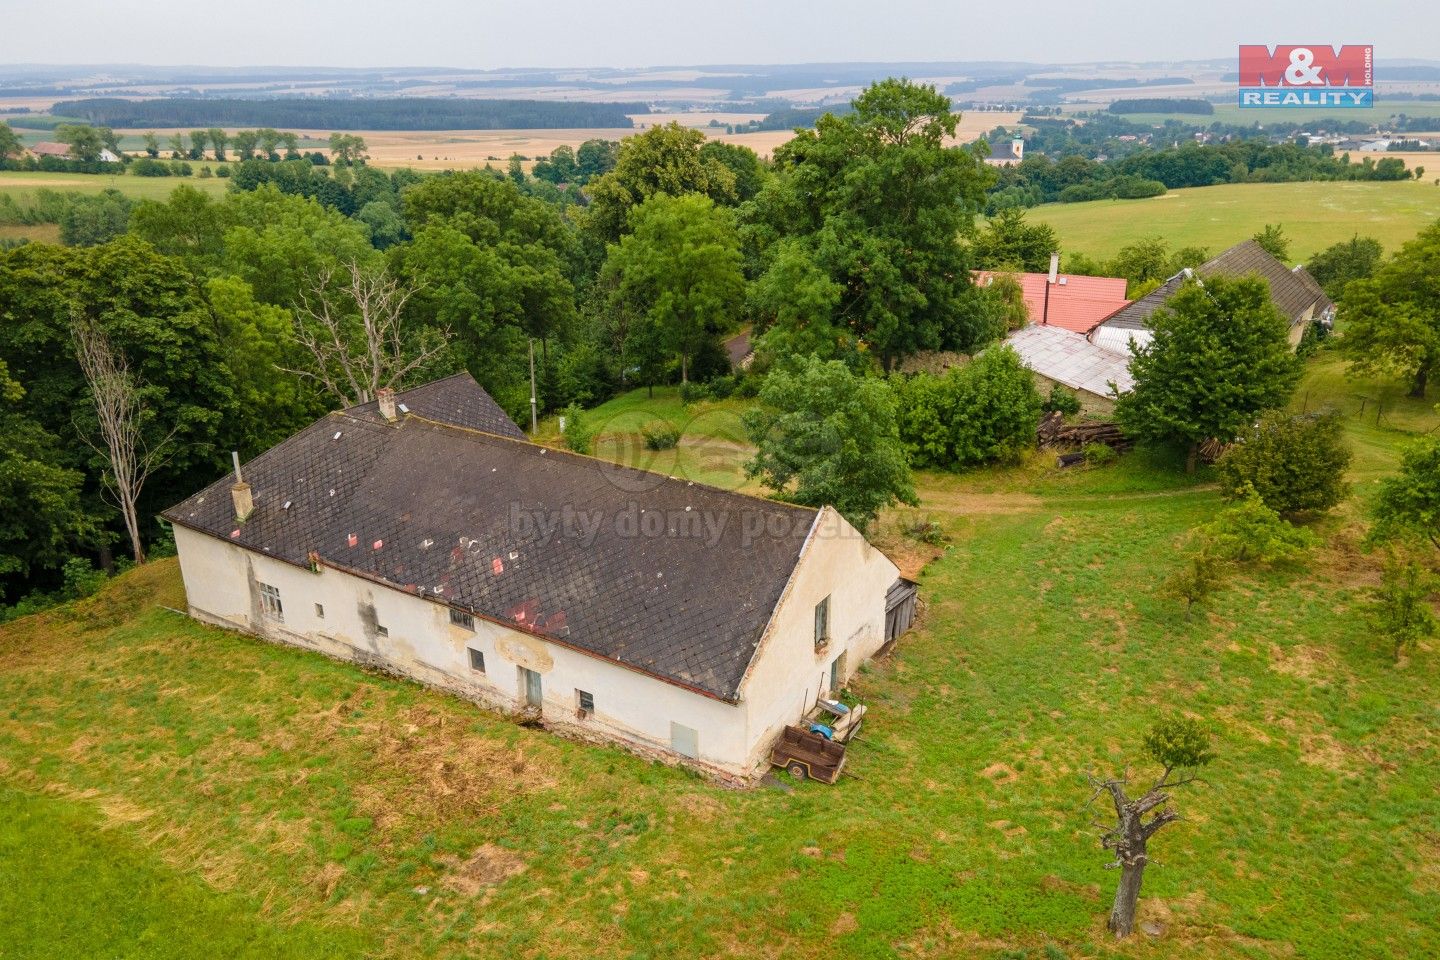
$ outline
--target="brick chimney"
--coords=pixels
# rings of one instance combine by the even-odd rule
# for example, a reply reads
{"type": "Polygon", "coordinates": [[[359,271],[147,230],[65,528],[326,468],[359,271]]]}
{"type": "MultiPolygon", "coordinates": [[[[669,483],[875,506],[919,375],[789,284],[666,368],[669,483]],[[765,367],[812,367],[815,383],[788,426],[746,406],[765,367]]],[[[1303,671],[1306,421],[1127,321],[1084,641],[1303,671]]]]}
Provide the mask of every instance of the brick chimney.
{"type": "Polygon", "coordinates": [[[250,485],[243,480],[238,456],[238,452],[232,452],[232,459],[234,467],[235,482],[230,488],[237,521],[244,522],[253,511],[253,499],[250,485]]]}
{"type": "Polygon", "coordinates": [[[397,413],[395,395],[393,389],[387,387],[379,389],[377,396],[379,411],[382,417],[388,422],[395,422],[397,418],[397,413]]]}

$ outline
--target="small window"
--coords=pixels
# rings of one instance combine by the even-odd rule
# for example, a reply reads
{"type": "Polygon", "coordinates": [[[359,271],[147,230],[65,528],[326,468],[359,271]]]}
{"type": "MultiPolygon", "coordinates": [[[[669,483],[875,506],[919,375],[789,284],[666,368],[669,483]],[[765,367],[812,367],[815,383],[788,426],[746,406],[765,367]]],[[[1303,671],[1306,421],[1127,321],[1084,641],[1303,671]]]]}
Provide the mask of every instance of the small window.
{"type": "Polygon", "coordinates": [[[317,602],[314,606],[315,615],[317,619],[324,619],[325,615],[324,606],[317,602]]]}
{"type": "Polygon", "coordinates": [[[472,648],[468,648],[469,663],[472,670],[484,674],[486,671],[483,651],[472,648]]]}
{"type": "Polygon", "coordinates": [[[594,712],[594,701],[593,694],[587,691],[576,689],[579,708],[584,714],[589,714],[594,712]]]}
{"type": "Polygon", "coordinates": [[[449,613],[449,618],[452,625],[458,626],[471,631],[475,631],[475,621],[473,615],[467,612],[451,607],[449,613]]]}
{"type": "Polygon", "coordinates": [[[827,644],[830,638],[830,597],[828,596],[816,605],[814,615],[814,643],[817,649],[827,644]]]}
{"type": "Polygon", "coordinates": [[[259,583],[262,611],[267,618],[283,622],[283,607],[278,589],[270,584],[259,583]]]}
{"type": "Polygon", "coordinates": [[[387,627],[377,624],[376,629],[377,635],[384,637],[389,637],[389,631],[387,627]]]}

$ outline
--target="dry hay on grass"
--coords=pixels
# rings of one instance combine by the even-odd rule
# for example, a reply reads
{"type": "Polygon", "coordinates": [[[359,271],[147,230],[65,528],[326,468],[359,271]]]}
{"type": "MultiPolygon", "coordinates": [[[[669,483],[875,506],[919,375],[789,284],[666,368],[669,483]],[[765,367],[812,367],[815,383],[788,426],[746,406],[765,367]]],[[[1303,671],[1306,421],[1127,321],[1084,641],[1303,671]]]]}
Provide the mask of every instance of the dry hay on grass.
{"type": "MultiPolygon", "coordinates": [[[[523,746],[513,747],[494,737],[477,736],[471,728],[473,720],[426,706],[413,706],[397,717],[370,707],[360,719],[352,714],[368,698],[386,696],[380,689],[362,685],[346,700],[311,718],[316,728],[305,738],[310,743],[323,743],[359,734],[369,746],[368,777],[354,786],[358,806],[382,833],[410,816],[430,821],[459,817],[475,817],[495,814],[502,799],[517,793],[528,793],[551,788],[557,783],[550,772],[555,766],[554,746],[532,736],[523,746]]],[[[457,710],[475,709],[457,705],[457,710]]]]}
{"type": "Polygon", "coordinates": [[[479,847],[467,859],[451,856],[436,856],[436,860],[447,869],[438,882],[441,887],[466,897],[474,897],[483,891],[525,871],[528,866],[520,855],[508,849],[487,843],[479,847]]]}

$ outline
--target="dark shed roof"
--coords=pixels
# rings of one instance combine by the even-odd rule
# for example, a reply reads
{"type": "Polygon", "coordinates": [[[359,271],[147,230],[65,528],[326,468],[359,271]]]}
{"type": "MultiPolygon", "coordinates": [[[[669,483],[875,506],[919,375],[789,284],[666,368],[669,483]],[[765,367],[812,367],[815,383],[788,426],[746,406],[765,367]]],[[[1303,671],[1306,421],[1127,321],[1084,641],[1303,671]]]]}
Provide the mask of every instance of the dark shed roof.
{"type": "MultiPolygon", "coordinates": [[[[227,477],[165,512],[170,521],[303,566],[313,552],[321,562],[551,639],[724,700],[737,700],[739,685],[808,537],[818,511],[764,500],[557,451],[422,414],[451,406],[438,400],[473,389],[450,379],[398,395],[412,414],[386,424],[372,404],[329,415],[243,467],[256,504],[245,524],[235,522],[227,477]]],[[[454,407],[460,419],[474,419],[481,407],[472,399],[454,407]]]]}
{"type": "MultiPolygon", "coordinates": [[[[1300,322],[1306,311],[1313,307],[1316,319],[1335,306],[1303,267],[1289,268],[1263,248],[1257,241],[1251,239],[1235,245],[1198,267],[1193,272],[1202,278],[1215,275],[1236,278],[1258,273],[1268,282],[1272,301],[1293,326],[1300,322]]],[[[1150,293],[1120,309],[1104,321],[1105,326],[1147,330],[1151,316],[1177,292],[1192,272],[1187,270],[1174,275],[1150,293]]]]}
{"type": "MultiPolygon", "coordinates": [[[[431,420],[517,439],[527,439],[524,433],[484,389],[466,371],[407,390],[397,395],[397,403],[405,404],[409,412],[431,420]]],[[[376,401],[346,409],[347,415],[376,422],[383,422],[376,401]]]]}

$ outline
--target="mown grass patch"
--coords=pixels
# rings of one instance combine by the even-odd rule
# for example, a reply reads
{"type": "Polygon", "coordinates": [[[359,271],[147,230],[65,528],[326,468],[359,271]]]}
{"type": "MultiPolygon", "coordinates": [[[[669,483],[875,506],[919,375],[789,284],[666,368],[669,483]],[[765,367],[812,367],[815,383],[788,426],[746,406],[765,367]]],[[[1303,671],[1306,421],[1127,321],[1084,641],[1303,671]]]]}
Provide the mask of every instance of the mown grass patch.
{"type": "Polygon", "coordinates": [[[1238,184],[1174,190],[1157,198],[1043,205],[1026,212],[1031,221],[1049,223],[1059,235],[1062,251],[1098,258],[1112,258],[1123,246],[1146,234],[1165,238],[1173,249],[1193,245],[1208,248],[1212,255],[1246,239],[1268,224],[1282,224],[1291,244],[1291,261],[1302,262],[1324,248],[1358,234],[1378,239],[1390,255],[1424,227],[1440,219],[1440,188],[1429,182],[1400,181],[1396,182],[1307,182],[1264,184],[1238,184]]]}

